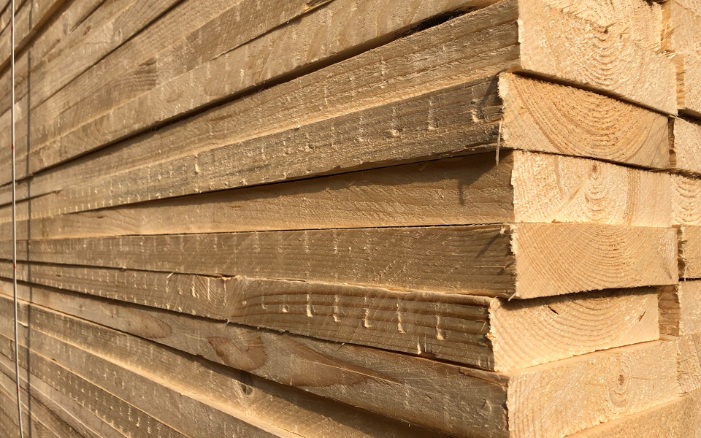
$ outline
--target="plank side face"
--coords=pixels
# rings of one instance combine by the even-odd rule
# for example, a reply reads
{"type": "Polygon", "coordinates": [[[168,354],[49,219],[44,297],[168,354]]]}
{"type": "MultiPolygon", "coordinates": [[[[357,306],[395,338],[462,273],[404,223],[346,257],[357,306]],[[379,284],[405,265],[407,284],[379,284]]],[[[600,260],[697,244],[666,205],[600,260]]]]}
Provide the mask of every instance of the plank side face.
{"type": "MultiPolygon", "coordinates": [[[[335,432],[361,437],[376,431],[385,436],[429,436],[419,428],[398,427],[395,423],[365,413],[360,418],[354,410],[344,422],[342,415],[349,409],[309,396],[294,396],[292,389],[283,389],[290,394],[275,405],[268,400],[282,388],[238,371],[220,372],[218,366],[207,365],[135,337],[50,311],[33,307],[30,325],[37,342],[31,348],[38,354],[56,357],[61,365],[77,364],[83,358],[95,358],[89,367],[71,367],[89,380],[97,379],[106,390],[110,388],[126,400],[138,397],[139,391],[131,388],[119,389],[120,375],[99,378],[101,370],[120,369],[135,380],[143,380],[145,388],[162,385],[167,382],[192,399],[204,399],[206,404],[217,409],[209,411],[221,422],[223,412],[235,412],[250,420],[275,419],[280,426],[300,428],[297,434],[327,436],[334,433],[333,425],[312,415],[312,411],[320,411],[332,419],[341,419],[335,432]],[[139,370],[149,370],[150,383],[138,376],[139,370]],[[319,427],[320,421],[329,427],[319,427]]],[[[376,380],[380,388],[399,380],[413,381],[429,377],[425,384],[399,385],[398,398],[415,395],[417,404],[434,394],[425,390],[456,394],[448,400],[457,406],[438,410],[457,414],[463,422],[461,434],[494,437],[504,436],[506,417],[503,406],[506,394],[497,376],[491,381],[459,367],[420,359],[407,360],[374,349],[364,354],[341,354],[344,346],[333,345],[325,350],[306,349],[302,341],[288,343],[292,354],[316,363],[313,368],[327,371],[311,375],[290,365],[286,356],[279,365],[274,357],[267,357],[264,349],[257,359],[274,364],[273,368],[285,368],[293,373],[291,383],[301,386],[326,386],[326,391],[338,392],[345,383],[369,399],[374,399],[378,388],[370,382],[376,380]],[[398,364],[402,365],[401,370],[395,370],[398,364]],[[485,400],[489,401],[489,407],[484,406],[485,400]]],[[[160,417],[178,414],[161,412],[162,401],[150,397],[138,403],[142,408],[157,412],[160,417]]],[[[207,424],[199,427],[226,428],[227,424],[207,424]]],[[[260,340],[250,346],[258,348],[260,340]]],[[[6,334],[10,327],[5,323],[6,334]]]]}
{"type": "MultiPolygon", "coordinates": [[[[244,370],[264,378],[303,389],[312,393],[384,415],[390,409],[394,417],[413,424],[454,435],[503,436],[506,428],[505,391],[499,382],[489,382],[453,365],[391,353],[380,349],[369,349],[353,345],[328,342],[276,332],[248,328],[235,324],[213,324],[209,321],[168,312],[132,306],[126,307],[103,300],[90,300],[75,294],[58,293],[54,290],[32,287],[31,301],[76,317],[156,342],[238,370],[244,370]],[[445,394],[445,398],[433,398],[433,403],[423,403],[435,393],[445,394]],[[485,399],[492,400],[493,405],[484,405],[485,399]],[[153,327],[169,327],[166,331],[153,327]]],[[[19,286],[23,297],[29,298],[29,287],[19,286]]],[[[79,337],[80,344],[89,342],[89,338],[79,337]]],[[[59,325],[54,330],[63,330],[59,325]]]]}
{"type": "MultiPolygon", "coordinates": [[[[31,278],[33,289],[38,293],[42,285],[85,294],[175,311],[187,315],[198,315],[253,327],[260,327],[333,341],[371,346],[416,355],[426,355],[489,370],[506,371],[553,361],[606,348],[654,340],[658,338],[657,297],[651,290],[620,291],[563,299],[551,299],[503,304],[496,300],[451,295],[410,293],[339,285],[238,278],[224,281],[216,278],[109,270],[35,265],[29,278],[23,265],[18,269],[20,280],[31,278]],[[597,328],[577,331],[581,324],[597,328]]],[[[168,335],[176,324],[185,324],[186,317],[168,327],[158,323],[168,318],[142,315],[143,329],[133,334],[155,339],[168,335]]],[[[50,308],[62,309],[60,300],[50,302],[50,308]]]]}
{"type": "Polygon", "coordinates": [[[673,400],[678,396],[679,387],[676,378],[675,352],[672,343],[655,342],[628,347],[624,347],[558,362],[559,366],[546,365],[525,370],[510,380],[508,405],[510,409],[510,432],[513,436],[526,437],[562,437],[602,423],[636,413],[673,400]]]}
{"type": "Polygon", "coordinates": [[[568,155],[579,155],[654,168],[666,168],[669,162],[667,118],[654,112],[592,92],[577,88],[511,74],[501,74],[499,80],[499,94],[505,104],[502,128],[502,138],[506,146],[517,149],[547,152],[568,155]]]}
{"type": "MultiPolygon", "coordinates": [[[[512,226],[474,226],[295,231],[283,232],[149,236],[131,236],[89,239],[70,239],[20,242],[19,258],[25,261],[150,270],[155,271],[313,281],[466,294],[528,298],[610,288],[676,284],[678,276],[676,231],[670,228],[630,227],[592,224],[520,224],[512,226]]],[[[1,249],[8,250],[9,242],[4,241],[1,249]]]]}
{"type": "Polygon", "coordinates": [[[519,301],[498,301],[492,305],[489,336],[495,356],[495,369],[499,371],[515,370],[590,352],[659,339],[658,301],[654,288],[630,291],[616,291],[616,293],[584,294],[580,297],[569,296],[519,301]]]}
{"type": "Polygon", "coordinates": [[[672,228],[649,228],[619,227],[589,224],[582,227],[572,224],[520,224],[514,226],[513,250],[517,260],[516,265],[517,280],[515,296],[521,298],[556,295],[583,290],[597,290],[615,287],[633,287],[653,285],[673,285],[678,280],[676,231],[672,228]]]}
{"type": "Polygon", "coordinates": [[[664,4],[664,36],[663,47],[668,51],[674,54],[673,60],[676,66],[677,76],[677,103],[680,111],[697,117],[701,115],[701,87],[698,82],[701,77],[701,30],[701,11],[698,10],[698,6],[686,1],[669,1],[664,4]]]}
{"type": "Polygon", "coordinates": [[[677,114],[677,107],[674,97],[676,76],[674,64],[662,53],[625,35],[627,29],[619,28],[617,33],[606,25],[601,25],[550,6],[544,0],[520,0],[519,13],[521,53],[521,67],[526,71],[578,84],[589,88],[596,89],[668,114],[677,114]]]}
{"type": "Polygon", "coordinates": [[[701,388],[701,334],[697,333],[679,337],[674,339],[677,350],[676,355],[678,371],[678,379],[681,393],[684,394],[696,392],[697,394],[701,388]]]}

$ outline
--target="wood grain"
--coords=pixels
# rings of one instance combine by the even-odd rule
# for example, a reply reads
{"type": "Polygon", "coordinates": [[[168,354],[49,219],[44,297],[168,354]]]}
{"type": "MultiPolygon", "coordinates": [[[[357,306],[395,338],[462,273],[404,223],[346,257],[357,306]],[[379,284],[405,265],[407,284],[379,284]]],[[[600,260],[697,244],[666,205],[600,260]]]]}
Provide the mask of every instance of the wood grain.
{"type": "Polygon", "coordinates": [[[701,281],[683,281],[678,285],[661,289],[660,298],[660,329],[663,334],[674,336],[682,336],[701,332],[701,281]]]}
{"type": "MultiPolygon", "coordinates": [[[[87,239],[62,239],[19,242],[18,258],[24,261],[182,273],[341,283],[398,289],[509,297],[530,298],[609,288],[675,284],[678,278],[676,229],[668,228],[636,227],[590,224],[519,224],[502,225],[254,232],[249,233],[130,236],[87,239]]],[[[10,254],[8,240],[0,243],[0,254],[10,254]]]]}

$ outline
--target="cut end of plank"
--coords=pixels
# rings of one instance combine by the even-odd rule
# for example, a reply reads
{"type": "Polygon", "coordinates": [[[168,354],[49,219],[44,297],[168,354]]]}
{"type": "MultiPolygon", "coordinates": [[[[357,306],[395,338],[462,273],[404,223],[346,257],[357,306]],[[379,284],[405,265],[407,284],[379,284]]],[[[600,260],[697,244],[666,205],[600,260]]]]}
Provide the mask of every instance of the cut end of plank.
{"type": "Polygon", "coordinates": [[[678,279],[676,230],[672,228],[628,227],[587,224],[520,224],[512,226],[512,249],[516,257],[516,269],[517,277],[514,298],[530,298],[604,289],[670,285],[676,284],[678,279]]]}

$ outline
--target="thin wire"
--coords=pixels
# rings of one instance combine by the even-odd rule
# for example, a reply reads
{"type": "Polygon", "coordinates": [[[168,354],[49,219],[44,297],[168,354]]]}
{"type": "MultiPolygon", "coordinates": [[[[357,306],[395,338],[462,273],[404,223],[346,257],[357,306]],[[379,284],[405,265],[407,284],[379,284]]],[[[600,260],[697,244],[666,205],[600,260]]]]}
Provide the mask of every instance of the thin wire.
{"type": "Polygon", "coordinates": [[[19,433],[20,438],[24,438],[21,403],[21,391],[19,367],[19,344],[18,298],[17,275],[17,231],[16,208],[16,162],[15,141],[16,137],[15,126],[15,0],[11,0],[11,133],[12,161],[12,229],[13,253],[13,293],[14,315],[14,333],[15,355],[15,370],[17,397],[17,406],[19,433]]]}

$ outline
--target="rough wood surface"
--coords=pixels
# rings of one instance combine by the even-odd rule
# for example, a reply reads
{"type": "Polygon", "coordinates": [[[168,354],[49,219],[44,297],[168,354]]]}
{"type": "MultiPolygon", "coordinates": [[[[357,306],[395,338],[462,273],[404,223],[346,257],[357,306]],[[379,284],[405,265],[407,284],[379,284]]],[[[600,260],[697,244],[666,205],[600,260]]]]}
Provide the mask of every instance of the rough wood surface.
{"type": "MultiPolygon", "coordinates": [[[[25,363],[26,348],[20,349],[22,364],[31,363],[29,371],[42,380],[53,379],[58,390],[75,392],[78,400],[85,384],[96,386],[108,397],[112,394],[140,408],[146,413],[188,436],[230,436],[238,430],[243,430],[243,436],[292,436],[413,437],[441,436],[414,426],[350,408],[289,387],[279,385],[254,377],[249,374],[204,363],[195,358],[160,347],[155,344],[93,325],[82,324],[85,333],[73,333],[78,327],[63,326],[72,334],[72,339],[30,328],[31,355],[25,363]],[[112,341],[112,347],[107,350],[96,344],[112,341]],[[171,406],[179,406],[179,410],[162,408],[165,401],[171,406]],[[132,385],[124,386],[122,381],[130,381],[132,385]]],[[[138,436],[147,426],[135,418],[123,418],[132,424],[129,434],[138,436]]],[[[110,405],[106,404],[106,419],[112,417],[110,405]]],[[[8,325],[4,324],[2,333],[9,334],[8,325]]],[[[163,435],[173,435],[164,429],[163,435]]]]}
{"type": "MultiPolygon", "coordinates": [[[[539,364],[607,348],[658,339],[657,297],[651,289],[584,294],[579,298],[530,300],[518,303],[477,297],[422,293],[408,293],[362,287],[239,278],[227,280],[198,276],[149,273],[37,265],[32,267],[30,276],[24,266],[20,266],[20,279],[31,279],[35,293],[46,290],[39,285],[163,309],[254,327],[263,327],[332,341],[370,346],[416,355],[425,355],[490,370],[505,371],[539,364]]],[[[171,317],[170,330],[180,325],[189,326],[187,318],[171,317]]],[[[49,307],[58,309],[61,305],[53,300],[49,307]]]]}
{"type": "MultiPolygon", "coordinates": [[[[31,385],[30,392],[32,396],[58,416],[84,437],[105,438],[121,438],[125,435],[106,422],[97,417],[89,408],[82,405],[35,376],[30,377],[31,385]]],[[[9,360],[4,356],[0,354],[0,371],[14,380],[15,369],[14,361],[9,360]]],[[[27,394],[27,370],[20,368],[20,379],[22,391],[27,394]]]]}
{"type": "Polygon", "coordinates": [[[661,289],[660,298],[660,329],[663,334],[675,336],[682,336],[701,332],[701,281],[682,281],[679,285],[668,287],[661,289]]]}
{"type": "Polygon", "coordinates": [[[698,201],[701,197],[701,178],[697,178],[680,175],[672,175],[672,201],[673,215],[672,220],[675,225],[688,225],[692,226],[701,225],[701,205],[698,201]]]}
{"type": "MultiPolygon", "coordinates": [[[[49,405],[44,404],[41,396],[33,386],[28,393],[24,376],[20,376],[21,386],[21,398],[24,412],[29,412],[31,417],[45,423],[55,432],[58,437],[75,438],[100,438],[98,434],[77,420],[73,415],[80,415],[80,412],[70,413],[64,410],[69,407],[74,407],[69,404],[61,406],[55,401],[49,401],[49,405]]],[[[0,391],[12,401],[15,409],[7,409],[7,404],[3,410],[8,413],[16,411],[16,390],[14,376],[4,374],[10,370],[3,364],[0,368],[0,391]]],[[[106,432],[103,436],[112,438],[124,435],[116,433],[109,434],[106,427],[100,430],[106,432]]]]}
{"type": "MultiPolygon", "coordinates": [[[[507,0],[436,27],[446,36],[468,22],[478,21],[482,32],[492,31],[489,44],[504,44],[519,38],[520,61],[518,65],[512,63],[511,68],[520,68],[598,89],[606,89],[615,94],[625,95],[635,101],[653,99],[674,89],[674,67],[667,58],[619,33],[536,0],[523,0],[518,4],[513,0],[507,0]],[[553,21],[564,20],[570,32],[554,32],[550,28],[539,28],[545,17],[553,21]],[[560,58],[576,51],[587,52],[589,56],[581,57],[582,63],[560,58]],[[517,19],[520,29],[514,21],[510,23],[510,33],[493,34],[499,26],[517,19]],[[540,32],[550,33],[552,46],[542,46],[540,32]],[[563,41],[563,35],[576,35],[571,40],[563,41]],[[584,38],[580,33],[586,33],[591,39],[584,38]],[[646,62],[638,63],[642,56],[646,62]],[[632,69],[638,73],[630,75],[632,69]]],[[[288,73],[291,68],[274,63],[265,64],[255,77],[234,75],[238,83],[222,82],[219,77],[230,77],[231,65],[249,65],[256,49],[245,46],[245,51],[233,50],[174,79],[94,120],[43,145],[33,145],[28,167],[31,173],[67,160],[201,106],[257,85],[257,79],[266,80],[288,73]]],[[[299,50],[307,51],[307,46],[298,44],[288,34],[292,31],[285,26],[251,43],[267,51],[272,41],[279,41],[274,47],[289,58],[299,50]]],[[[319,20],[323,13],[305,15],[294,29],[301,30],[307,29],[306,20],[319,20]]],[[[372,63],[370,68],[377,74],[377,68],[395,68],[392,62],[372,63]]],[[[438,87],[442,81],[439,72],[429,71],[428,75],[438,87]]],[[[502,53],[481,51],[482,59],[499,57],[502,53]]],[[[456,66],[441,58],[439,63],[450,69],[456,66]]],[[[412,38],[400,39],[415,44],[420,40],[412,38]]],[[[671,106],[663,111],[677,111],[673,101],[671,106]]],[[[450,56],[450,48],[444,47],[445,56],[450,56]]],[[[666,105],[647,103],[656,108],[666,105]]],[[[335,2],[323,11],[339,5],[335,2]]],[[[479,40],[479,36],[472,35],[473,42],[479,40]]],[[[307,52],[298,62],[302,62],[308,56],[307,52]]],[[[434,40],[431,49],[441,42],[434,40]]],[[[431,38],[419,32],[425,40],[431,38]]],[[[416,64],[412,71],[421,70],[416,64]]],[[[463,57],[470,56],[463,51],[463,57]]]]}
{"type": "Polygon", "coordinates": [[[689,279],[697,279],[701,278],[701,226],[679,226],[679,254],[680,278],[689,279]]]}
{"type": "Polygon", "coordinates": [[[673,169],[685,172],[692,172],[696,174],[701,174],[701,123],[689,119],[675,118],[670,120],[671,140],[672,144],[671,165],[673,169]]]}
{"type": "MultiPolygon", "coordinates": [[[[675,284],[678,278],[676,229],[670,228],[635,227],[589,224],[520,224],[502,225],[253,232],[248,233],[167,235],[19,241],[18,260],[35,262],[183,273],[342,283],[410,290],[525,298],[530,298],[601,289],[675,284]],[[427,254],[431,254],[435,261],[427,263],[427,254]]],[[[0,254],[10,254],[9,241],[1,241],[0,254]]]]}
{"type": "MultiPolygon", "coordinates": [[[[500,81],[505,103],[496,94],[495,79],[489,78],[306,125],[290,126],[290,119],[299,121],[300,113],[287,102],[293,97],[310,118],[318,101],[302,88],[289,95],[283,88],[299,88],[290,83],[257,94],[230,106],[136,140],[127,147],[85,158],[37,176],[31,181],[32,216],[36,218],[57,214],[298,178],[380,166],[393,162],[424,160],[439,155],[473,153],[495,148],[532,149],[563,154],[591,156],[632,162],[653,167],[668,167],[668,135],[665,117],[593,93],[506,74],[500,81]],[[601,124],[577,107],[583,102],[592,107],[608,107],[609,120],[617,120],[614,125],[601,124]],[[261,132],[277,122],[282,130],[278,133],[260,136],[261,132]],[[162,162],[151,159],[177,147],[177,153],[166,155],[162,162]],[[498,122],[504,105],[508,106],[504,121],[498,122]],[[263,114],[285,116],[276,122],[263,114]],[[195,133],[202,143],[193,144],[190,140],[195,133]],[[527,89],[539,89],[538,93],[528,94],[527,89]],[[197,151],[196,145],[212,144],[197,151]],[[115,162],[123,163],[115,170],[115,162]]],[[[9,202],[9,189],[5,186],[0,193],[0,202],[9,202]]],[[[20,199],[28,195],[26,186],[20,186],[20,199]]],[[[3,207],[4,221],[9,207],[3,207]]]]}
{"type": "MultiPolygon", "coordinates": [[[[36,34],[40,31],[43,26],[51,20],[53,15],[59,11],[66,2],[65,0],[33,0],[24,3],[15,18],[15,53],[20,53],[25,50],[28,50],[28,44],[36,34]]],[[[4,70],[10,63],[11,44],[10,31],[10,25],[0,32],[0,69],[4,70]]],[[[4,112],[6,108],[4,104],[2,107],[4,112]]]]}
{"type": "MultiPolygon", "coordinates": [[[[472,407],[477,402],[478,411],[502,411],[508,406],[509,430],[497,429],[485,436],[502,436],[535,437],[545,436],[562,437],[605,421],[622,417],[674,399],[678,394],[672,343],[652,342],[578,357],[527,369],[508,376],[475,371],[450,365],[444,365],[473,378],[475,385],[489,385],[502,391],[497,397],[507,397],[507,403],[490,398],[475,397],[474,390],[471,396],[472,407]],[[532,391],[545,392],[552,396],[546,405],[531,397],[532,391]],[[564,384],[578,393],[575,400],[567,391],[560,391],[564,384]],[[601,381],[601,385],[592,386],[591,381],[601,381]],[[647,378],[652,372],[656,375],[656,379],[647,378]]],[[[147,360],[150,367],[155,366],[154,358],[127,348],[135,348],[144,341],[40,308],[32,306],[30,327],[36,335],[32,347],[37,352],[50,352],[68,360],[75,360],[88,351],[73,346],[79,343],[101,355],[112,355],[115,348],[119,348],[120,362],[131,363],[147,360]],[[87,330],[78,330],[79,325],[91,327],[87,330]],[[61,353],[62,349],[71,352],[70,356],[61,353]],[[112,338],[109,343],[101,334],[112,338]]],[[[482,417],[478,421],[483,428],[491,424],[482,417]]],[[[96,361],[96,366],[104,360],[91,355],[96,361]]],[[[84,366],[86,373],[98,372],[84,366]]],[[[163,363],[171,370],[177,365],[163,363]]],[[[177,373],[171,371],[169,376],[173,378],[177,373]]],[[[5,304],[3,313],[10,311],[5,304]]],[[[468,409],[469,404],[464,404],[462,409],[468,409]]],[[[8,334],[9,326],[2,331],[8,334]]],[[[464,393],[472,392],[462,387],[464,393]]]]}
{"type": "Polygon", "coordinates": [[[570,436],[569,438],[657,438],[661,437],[674,438],[692,438],[698,436],[699,418],[699,406],[694,397],[685,396],[641,412],[618,419],[570,436]]]}
{"type": "Polygon", "coordinates": [[[701,116],[701,86],[699,81],[701,77],[701,10],[695,5],[687,1],[671,0],[664,3],[663,9],[664,13],[664,31],[663,48],[674,55],[673,60],[676,66],[677,78],[677,104],[681,112],[697,117],[701,116]]]}
{"type": "Polygon", "coordinates": [[[668,342],[676,346],[677,352],[676,358],[677,360],[679,386],[682,394],[697,392],[701,389],[701,333],[696,333],[675,338],[668,342]]]}
{"type": "MultiPolygon", "coordinates": [[[[671,226],[671,180],[668,174],[650,172],[584,159],[516,151],[501,153],[498,164],[492,153],[349,173],[325,177],[138,204],[18,222],[19,239],[32,239],[110,236],[130,234],[162,234],[398,226],[447,225],[516,222],[542,222],[599,223],[642,226],[671,226]]],[[[0,233],[11,233],[11,218],[0,217],[0,233]]],[[[18,218],[27,217],[27,211],[19,208],[18,218]]]]}

